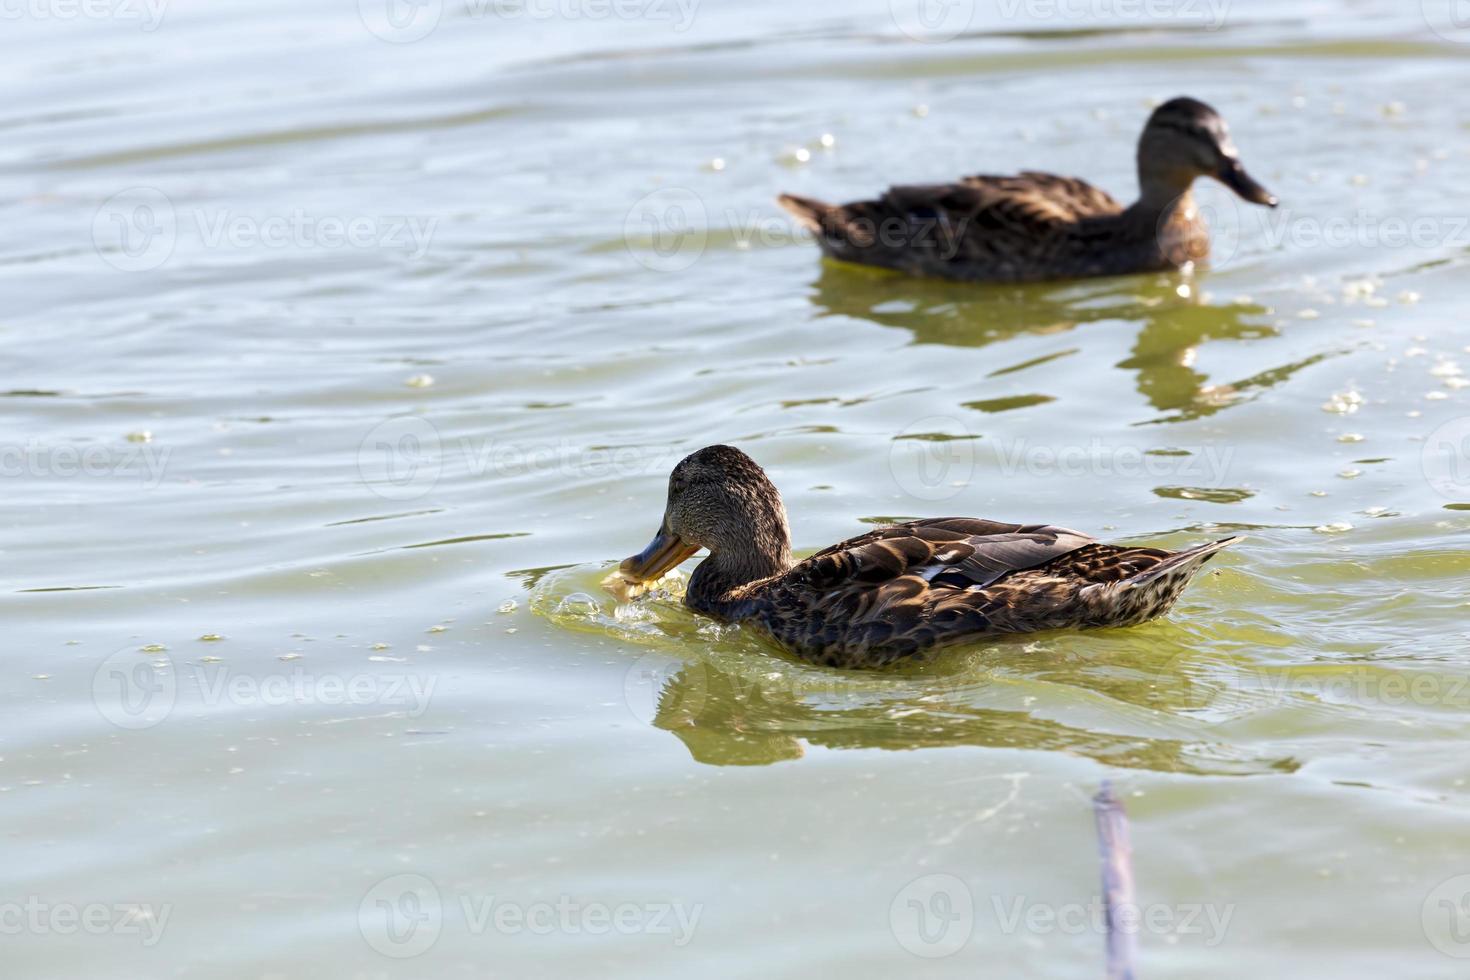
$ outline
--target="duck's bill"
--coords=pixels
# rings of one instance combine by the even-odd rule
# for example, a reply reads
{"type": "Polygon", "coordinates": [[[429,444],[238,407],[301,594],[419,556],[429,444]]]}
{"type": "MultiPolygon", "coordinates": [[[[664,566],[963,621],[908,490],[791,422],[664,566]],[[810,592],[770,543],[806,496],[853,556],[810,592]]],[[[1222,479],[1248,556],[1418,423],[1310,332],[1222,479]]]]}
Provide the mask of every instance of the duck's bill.
{"type": "Polygon", "coordinates": [[[637,583],[651,582],[660,578],[669,571],[695,554],[700,547],[690,545],[665,529],[661,529],[645,549],[637,555],[627,558],[621,563],[619,572],[626,580],[637,583]]]}
{"type": "Polygon", "coordinates": [[[1249,202],[1275,208],[1278,203],[1278,198],[1250,176],[1238,159],[1228,159],[1222,167],[1218,175],[1218,179],[1240,197],[1249,202]]]}

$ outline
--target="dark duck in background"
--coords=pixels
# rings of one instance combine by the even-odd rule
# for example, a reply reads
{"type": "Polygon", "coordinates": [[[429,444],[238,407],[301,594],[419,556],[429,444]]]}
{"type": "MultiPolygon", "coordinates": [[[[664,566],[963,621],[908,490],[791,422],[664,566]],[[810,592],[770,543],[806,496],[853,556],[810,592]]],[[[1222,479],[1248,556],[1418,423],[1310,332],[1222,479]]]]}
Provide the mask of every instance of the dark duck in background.
{"type": "Polygon", "coordinates": [[[1209,256],[1209,229],[1190,190],[1197,177],[1214,177],[1247,202],[1275,208],[1278,199],[1246,173],[1224,120],[1212,107],[1185,96],[1160,105],[1149,118],[1138,144],[1137,158],[1140,198],[1128,207],[1083,180],[1027,171],[1015,176],[972,176],[951,184],[896,186],[875,200],[836,205],[793,195],[783,195],[779,202],[813,233],[824,253],[833,259],[895,270],[919,276],[982,282],[1023,282],[1178,269],[1209,256]]]}

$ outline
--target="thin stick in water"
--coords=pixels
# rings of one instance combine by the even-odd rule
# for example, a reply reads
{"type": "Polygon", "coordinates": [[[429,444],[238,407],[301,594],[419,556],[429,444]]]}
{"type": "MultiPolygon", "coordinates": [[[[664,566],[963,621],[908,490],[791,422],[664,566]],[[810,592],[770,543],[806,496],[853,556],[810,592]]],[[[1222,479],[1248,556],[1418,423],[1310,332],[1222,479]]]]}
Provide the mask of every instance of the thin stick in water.
{"type": "Polygon", "coordinates": [[[1132,867],[1132,849],[1126,813],[1120,801],[1114,796],[1110,782],[1104,781],[1094,800],[1102,873],[1102,885],[1107,927],[1107,980],[1135,980],[1137,908],[1132,867]],[[1125,913],[1134,920],[1127,926],[1119,919],[1125,913]]]}

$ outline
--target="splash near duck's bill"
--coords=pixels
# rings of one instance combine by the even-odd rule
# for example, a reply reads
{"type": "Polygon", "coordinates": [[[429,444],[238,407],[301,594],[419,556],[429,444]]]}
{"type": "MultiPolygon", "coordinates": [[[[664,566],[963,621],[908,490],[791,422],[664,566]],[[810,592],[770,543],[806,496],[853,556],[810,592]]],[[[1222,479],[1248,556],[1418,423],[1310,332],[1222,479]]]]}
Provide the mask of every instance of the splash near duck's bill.
{"type": "Polygon", "coordinates": [[[662,529],[642,552],[623,561],[618,572],[628,581],[639,583],[655,581],[700,550],[698,546],[691,546],[666,529],[662,529]]]}
{"type": "Polygon", "coordinates": [[[1274,208],[1278,203],[1277,197],[1251,177],[1238,159],[1227,159],[1217,176],[1222,183],[1243,199],[1251,203],[1268,206],[1274,208]]]}

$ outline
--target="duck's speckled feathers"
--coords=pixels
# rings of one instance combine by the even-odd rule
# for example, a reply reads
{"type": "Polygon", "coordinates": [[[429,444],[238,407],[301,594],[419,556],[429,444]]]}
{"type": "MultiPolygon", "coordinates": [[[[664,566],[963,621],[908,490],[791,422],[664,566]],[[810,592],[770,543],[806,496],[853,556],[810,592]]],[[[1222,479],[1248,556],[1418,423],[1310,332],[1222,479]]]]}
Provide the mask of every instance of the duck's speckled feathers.
{"type": "Polygon", "coordinates": [[[879,529],[824,550],[773,579],[751,585],[731,618],[759,620],[776,640],[809,660],[837,667],[878,666],[945,645],[985,635],[1051,629],[1133,625],[1165,612],[1201,564],[1235,538],[1179,553],[1102,544],[1079,532],[1046,525],[1014,525],[967,518],[940,518],[879,529]]]}
{"type": "MultiPolygon", "coordinates": [[[[1086,275],[1107,264],[1119,261],[1118,246],[1135,244],[1122,219],[1124,207],[1109,194],[1083,180],[1029,170],[1013,176],[976,175],[952,184],[896,186],[877,199],[838,205],[787,195],[780,202],[814,233],[826,254],[841,260],[886,267],[920,275],[976,280],[1019,281],[1063,275],[1086,275]]],[[[1143,245],[1152,247],[1153,229],[1149,229],[1143,245]]],[[[1140,262],[1130,251],[1127,262],[1140,262]]]]}
{"type": "Polygon", "coordinates": [[[1012,572],[1045,564],[1093,542],[1092,538],[1075,531],[1044,525],[1013,525],[968,518],[937,518],[882,528],[833,546],[809,558],[790,573],[816,588],[830,588],[840,585],[878,584],[909,575],[957,588],[983,587],[1012,572]]]}

